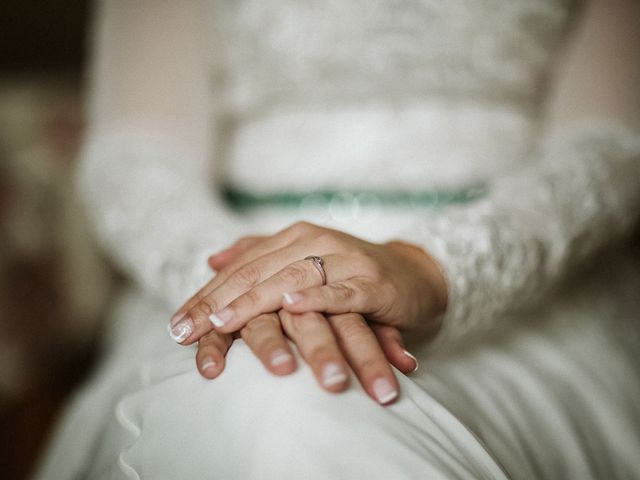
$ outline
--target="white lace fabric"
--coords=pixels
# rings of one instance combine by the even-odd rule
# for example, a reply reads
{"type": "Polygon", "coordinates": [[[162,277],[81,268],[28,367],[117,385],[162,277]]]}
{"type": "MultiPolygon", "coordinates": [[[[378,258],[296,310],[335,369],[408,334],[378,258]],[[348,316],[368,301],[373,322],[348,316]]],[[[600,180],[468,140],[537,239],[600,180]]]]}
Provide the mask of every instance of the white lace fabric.
{"type": "Polygon", "coordinates": [[[447,214],[420,221],[419,233],[407,232],[408,236],[425,247],[440,264],[448,282],[449,306],[445,316],[439,342],[453,341],[466,335],[487,331],[504,314],[525,309],[552,292],[562,280],[582,263],[604,248],[617,244],[630,233],[636,223],[640,205],[640,137],[622,127],[597,123],[582,123],[547,139],[535,155],[537,163],[512,175],[496,179],[491,185],[490,196],[466,208],[452,208],[447,214]]]}
{"type": "MultiPolygon", "coordinates": [[[[636,222],[640,204],[640,148],[637,133],[617,126],[614,118],[603,128],[578,125],[551,138],[538,134],[540,84],[568,19],[569,2],[557,0],[414,1],[401,8],[395,2],[333,1],[322,7],[308,1],[211,1],[203,11],[199,2],[164,2],[151,14],[142,6],[116,0],[105,3],[98,35],[92,98],[91,123],[80,172],[80,187],[105,249],[146,289],[176,308],[211,276],[205,258],[252,228],[226,207],[210,188],[220,182],[225,153],[224,127],[235,131],[255,119],[268,119],[275,106],[287,104],[299,112],[313,112],[314,123],[331,122],[332,113],[374,99],[376,105],[393,110],[427,96],[434,99],[457,98],[476,106],[485,101],[505,103],[533,121],[518,129],[521,139],[508,152],[490,148],[475,164],[473,177],[491,181],[489,197],[474,205],[449,209],[436,217],[418,218],[406,238],[424,246],[441,264],[449,283],[449,305],[442,337],[453,339],[491,326],[500,315],[538,299],[579,263],[628,233],[636,222]],[[215,16],[216,31],[201,30],[209,15],[215,16]]],[[[243,165],[245,184],[253,182],[267,192],[287,185],[282,176],[259,176],[267,159],[257,151],[289,151],[293,159],[313,156],[282,127],[253,138],[243,165]]],[[[401,136],[390,138],[387,149],[404,149],[403,162],[418,172],[427,153],[422,148],[443,131],[432,128],[421,145],[404,145],[401,136]]],[[[338,172],[333,168],[316,169],[314,179],[320,186],[338,172]]],[[[356,128],[341,144],[362,141],[356,128]]],[[[479,148],[467,148],[471,157],[479,148]]],[[[495,135],[486,142],[500,141],[495,135]]]]}

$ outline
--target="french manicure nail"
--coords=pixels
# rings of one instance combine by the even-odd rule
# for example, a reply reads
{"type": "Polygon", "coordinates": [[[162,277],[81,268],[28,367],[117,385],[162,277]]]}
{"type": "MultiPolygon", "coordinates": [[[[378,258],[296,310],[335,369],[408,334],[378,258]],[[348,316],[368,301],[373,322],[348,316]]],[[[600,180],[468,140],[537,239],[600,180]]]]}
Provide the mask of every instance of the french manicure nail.
{"type": "Polygon", "coordinates": [[[270,360],[270,364],[274,367],[289,362],[293,359],[292,355],[284,350],[280,349],[275,351],[271,356],[270,360]]]}
{"type": "Polygon", "coordinates": [[[293,304],[298,302],[303,299],[303,295],[300,294],[295,292],[294,293],[290,293],[286,292],[287,293],[283,293],[283,299],[285,303],[289,304],[293,304]]]}
{"type": "Polygon", "coordinates": [[[212,357],[205,357],[201,366],[201,369],[204,370],[215,367],[217,364],[213,359],[212,357]]]}
{"type": "Polygon", "coordinates": [[[412,373],[418,370],[419,366],[419,363],[416,357],[406,350],[403,351],[403,352],[405,356],[406,356],[410,358],[415,362],[415,366],[414,369],[409,373],[412,373]]]}
{"type": "Polygon", "coordinates": [[[171,319],[169,323],[171,327],[175,326],[181,319],[185,317],[185,314],[183,313],[176,313],[171,319]]]}
{"type": "Polygon", "coordinates": [[[229,308],[225,308],[209,316],[209,320],[213,323],[214,326],[218,327],[222,327],[231,321],[233,317],[233,312],[229,308]]]}
{"type": "Polygon", "coordinates": [[[391,401],[397,397],[398,393],[389,380],[385,378],[379,378],[374,382],[373,387],[373,392],[375,397],[380,404],[385,404],[391,401]]]}
{"type": "Polygon", "coordinates": [[[335,363],[328,363],[323,367],[322,374],[322,384],[326,387],[341,383],[347,380],[347,375],[339,364],[335,363]]]}
{"type": "Polygon", "coordinates": [[[185,317],[176,324],[174,326],[168,325],[168,330],[170,335],[175,342],[181,343],[189,337],[193,332],[194,326],[193,322],[189,317],[185,317]]]}

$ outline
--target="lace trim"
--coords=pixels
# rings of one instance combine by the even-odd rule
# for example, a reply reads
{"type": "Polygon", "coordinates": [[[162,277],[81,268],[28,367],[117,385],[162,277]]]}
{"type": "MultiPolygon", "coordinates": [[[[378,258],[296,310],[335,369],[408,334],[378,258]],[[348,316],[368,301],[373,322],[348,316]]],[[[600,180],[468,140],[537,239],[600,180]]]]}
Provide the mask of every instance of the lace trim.
{"type": "Polygon", "coordinates": [[[592,124],[581,123],[547,139],[538,152],[536,165],[514,175],[496,179],[488,197],[468,207],[453,207],[442,214],[421,221],[419,235],[409,231],[405,238],[412,238],[421,243],[434,257],[446,273],[449,289],[449,303],[438,345],[490,329],[506,313],[528,307],[548,294],[576,264],[584,261],[605,245],[628,234],[636,223],[640,206],[640,136],[617,125],[601,122],[592,124]]]}

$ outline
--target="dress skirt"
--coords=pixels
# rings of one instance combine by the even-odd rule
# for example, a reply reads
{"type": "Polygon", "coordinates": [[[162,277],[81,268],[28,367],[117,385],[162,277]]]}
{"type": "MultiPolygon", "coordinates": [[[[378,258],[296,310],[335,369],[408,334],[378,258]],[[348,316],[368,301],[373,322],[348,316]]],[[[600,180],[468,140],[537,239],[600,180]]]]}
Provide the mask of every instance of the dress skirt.
{"type": "MultiPolygon", "coordinates": [[[[171,312],[161,303],[133,288],[123,292],[113,306],[103,361],[91,380],[79,391],[66,409],[36,478],[47,479],[297,479],[617,479],[640,478],[640,374],[634,355],[638,326],[640,270],[628,251],[618,251],[598,260],[552,298],[516,318],[504,319],[494,331],[435,349],[412,345],[421,367],[409,376],[395,371],[402,389],[399,401],[385,408],[370,400],[353,375],[347,392],[336,395],[322,391],[302,359],[296,372],[284,378],[269,374],[241,340],[235,341],[228,353],[225,371],[215,380],[202,379],[195,366],[195,348],[176,345],[165,332],[171,312]]],[[[394,214],[358,222],[338,216],[326,219],[317,212],[305,212],[306,218],[374,240],[390,239],[410,221],[410,215],[394,214]]],[[[300,217],[300,212],[262,212],[247,215],[259,231],[272,232],[300,217]]]]}

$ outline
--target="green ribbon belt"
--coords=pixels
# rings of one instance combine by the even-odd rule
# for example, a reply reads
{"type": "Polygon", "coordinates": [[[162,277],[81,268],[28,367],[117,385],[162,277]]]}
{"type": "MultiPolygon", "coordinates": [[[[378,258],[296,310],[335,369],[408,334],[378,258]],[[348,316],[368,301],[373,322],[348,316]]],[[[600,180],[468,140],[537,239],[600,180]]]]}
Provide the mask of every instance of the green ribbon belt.
{"type": "Polygon", "coordinates": [[[420,191],[392,190],[321,190],[306,192],[287,191],[261,194],[256,194],[228,187],[223,189],[223,196],[230,206],[236,209],[241,210],[260,208],[281,208],[320,207],[332,205],[341,206],[353,205],[356,201],[360,206],[403,207],[409,206],[413,207],[436,208],[454,204],[463,204],[472,202],[484,196],[488,190],[485,185],[475,185],[463,188],[420,191]]]}

